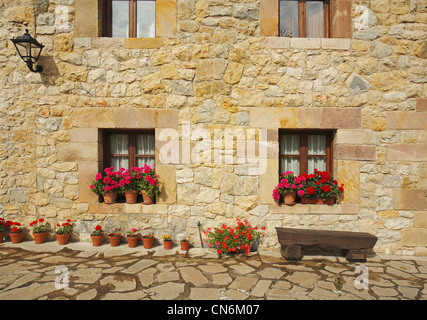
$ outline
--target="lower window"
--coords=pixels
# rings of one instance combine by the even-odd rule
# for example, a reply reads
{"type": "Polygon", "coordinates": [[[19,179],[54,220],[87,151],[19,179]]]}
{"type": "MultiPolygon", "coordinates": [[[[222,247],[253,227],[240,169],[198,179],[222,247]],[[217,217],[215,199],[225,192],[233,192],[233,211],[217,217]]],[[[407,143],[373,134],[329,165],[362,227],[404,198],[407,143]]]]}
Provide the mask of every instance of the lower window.
{"type": "Polygon", "coordinates": [[[114,167],[116,171],[122,168],[128,169],[132,167],[143,167],[146,163],[151,167],[153,167],[155,163],[155,137],[154,130],[103,130],[103,137],[104,167],[114,167]]]}
{"type": "Polygon", "coordinates": [[[312,173],[314,169],[325,171],[332,173],[332,146],[333,132],[327,131],[301,131],[281,130],[279,133],[279,148],[280,152],[279,175],[284,172],[291,171],[298,175],[304,173],[312,173]]]}

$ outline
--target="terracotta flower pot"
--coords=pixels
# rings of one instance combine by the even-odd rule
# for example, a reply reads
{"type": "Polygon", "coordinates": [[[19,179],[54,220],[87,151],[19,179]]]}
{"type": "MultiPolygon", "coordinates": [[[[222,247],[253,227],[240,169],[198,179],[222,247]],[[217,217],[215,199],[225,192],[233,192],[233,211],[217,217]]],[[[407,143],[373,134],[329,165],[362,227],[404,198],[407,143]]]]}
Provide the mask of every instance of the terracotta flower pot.
{"type": "Polygon", "coordinates": [[[0,242],[1,244],[4,240],[4,238],[5,232],[0,232],[0,242]]]}
{"type": "Polygon", "coordinates": [[[68,243],[70,236],[70,234],[56,234],[57,240],[59,245],[66,245],[68,243]]]}
{"type": "Polygon", "coordinates": [[[24,231],[17,233],[9,233],[10,239],[11,237],[11,241],[13,244],[17,244],[22,242],[24,233],[22,232],[24,231]]]}
{"type": "Polygon", "coordinates": [[[143,199],[143,204],[153,204],[154,202],[154,197],[151,197],[147,195],[145,190],[142,190],[141,192],[143,199]]]}
{"type": "Polygon", "coordinates": [[[293,192],[288,192],[284,194],[283,199],[284,197],[284,204],[289,205],[293,205],[295,204],[295,200],[297,192],[295,191],[291,191],[293,192]]]}
{"type": "Polygon", "coordinates": [[[47,232],[43,232],[41,233],[33,233],[33,237],[34,237],[35,244],[40,244],[44,243],[46,238],[47,232]]]}
{"type": "Polygon", "coordinates": [[[145,249],[151,249],[153,247],[154,239],[155,238],[144,238],[143,236],[142,241],[143,239],[143,245],[145,249]]]}
{"type": "Polygon", "coordinates": [[[325,200],[323,200],[320,198],[313,198],[315,199],[307,198],[303,197],[302,199],[301,197],[301,203],[304,204],[320,204],[333,205],[334,203],[335,197],[332,197],[325,200]]]}
{"type": "Polygon", "coordinates": [[[103,235],[96,236],[92,236],[91,234],[91,238],[92,240],[93,246],[101,246],[103,238],[103,235]]]}
{"type": "Polygon", "coordinates": [[[109,204],[111,204],[116,203],[117,199],[117,193],[113,192],[109,191],[111,192],[108,192],[103,195],[104,199],[104,203],[109,204]]]}
{"type": "Polygon", "coordinates": [[[139,236],[138,235],[132,236],[128,235],[127,238],[129,248],[130,247],[136,247],[137,245],[139,236]]]}
{"type": "Polygon", "coordinates": [[[168,249],[166,250],[172,249],[172,241],[164,241],[164,249],[168,249]]]}
{"type": "Polygon", "coordinates": [[[127,205],[128,204],[133,204],[137,203],[138,192],[137,190],[133,190],[131,191],[125,191],[125,196],[127,205]]]}
{"type": "Polygon", "coordinates": [[[113,234],[109,234],[109,238],[110,244],[112,247],[115,247],[120,245],[121,236],[123,236],[119,233],[111,233],[113,234]]]}
{"type": "Polygon", "coordinates": [[[190,250],[189,249],[190,242],[188,241],[181,241],[181,250],[186,251],[190,250]]]}

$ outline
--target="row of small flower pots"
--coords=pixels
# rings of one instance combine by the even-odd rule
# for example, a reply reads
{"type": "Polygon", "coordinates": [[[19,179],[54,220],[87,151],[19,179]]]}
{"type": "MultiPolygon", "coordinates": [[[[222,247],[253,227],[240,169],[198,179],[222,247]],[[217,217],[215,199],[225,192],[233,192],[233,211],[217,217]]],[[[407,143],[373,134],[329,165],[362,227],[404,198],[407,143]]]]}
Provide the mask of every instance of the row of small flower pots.
{"type": "MultiPolygon", "coordinates": [[[[93,246],[101,246],[104,238],[104,233],[101,226],[95,226],[95,231],[91,235],[91,237],[93,246]]],[[[137,233],[138,229],[132,228],[126,236],[127,241],[129,247],[136,247],[138,243],[139,239],[139,234],[137,233]]],[[[117,228],[114,233],[110,233],[108,236],[109,241],[111,246],[116,247],[120,245],[122,234],[117,232],[117,228]]],[[[153,234],[149,232],[149,234],[142,236],[143,245],[145,249],[149,249],[153,248],[155,238],[153,234]]],[[[173,242],[171,235],[166,234],[162,236],[164,243],[164,249],[172,249],[173,242]]],[[[181,240],[181,250],[185,251],[189,250],[189,236],[181,240]]]]}

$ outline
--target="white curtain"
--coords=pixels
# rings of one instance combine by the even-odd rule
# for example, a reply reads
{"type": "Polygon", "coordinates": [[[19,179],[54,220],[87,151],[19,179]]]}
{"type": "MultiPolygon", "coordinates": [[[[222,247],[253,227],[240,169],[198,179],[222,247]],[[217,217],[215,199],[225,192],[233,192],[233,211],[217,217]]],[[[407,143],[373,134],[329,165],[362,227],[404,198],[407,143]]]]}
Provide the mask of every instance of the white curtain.
{"type": "MultiPolygon", "coordinates": [[[[293,155],[298,156],[300,153],[300,135],[281,135],[280,138],[281,139],[280,144],[280,149],[281,147],[280,154],[283,155],[293,155]]],[[[298,176],[300,168],[300,162],[299,157],[280,157],[280,161],[281,161],[280,165],[281,173],[287,171],[291,171],[298,176]]]]}
{"type": "Polygon", "coordinates": [[[324,4],[323,1],[306,1],[306,38],[324,38],[324,12],[323,8],[324,4]]]}
{"type": "Polygon", "coordinates": [[[280,28],[280,32],[279,36],[286,37],[298,37],[298,1],[290,1],[279,1],[280,28]]]}
{"type": "MultiPolygon", "coordinates": [[[[113,154],[128,155],[129,143],[127,134],[112,134],[111,137],[111,154],[113,154]]],[[[128,157],[123,157],[113,156],[112,159],[112,163],[111,165],[117,170],[123,167],[123,168],[128,169],[129,167],[129,161],[128,157]]]]}
{"type": "Polygon", "coordinates": [[[120,1],[112,0],[112,37],[129,38],[129,1],[120,1]]]}
{"type": "Polygon", "coordinates": [[[148,37],[155,38],[155,7],[156,1],[137,1],[137,38],[144,37],[148,37]]]}
{"type": "Polygon", "coordinates": [[[154,155],[151,157],[137,157],[137,161],[136,166],[141,167],[142,167],[146,164],[148,164],[152,169],[155,162],[155,156],[154,158],[155,150],[155,140],[154,135],[150,134],[146,134],[142,135],[137,135],[136,138],[136,154],[139,155],[154,155]]]}
{"type": "MultiPolygon", "coordinates": [[[[308,151],[308,155],[326,155],[326,135],[308,135],[307,137],[308,151]]],[[[326,170],[326,157],[308,157],[308,174],[312,173],[315,168],[322,171],[326,170]]]]}

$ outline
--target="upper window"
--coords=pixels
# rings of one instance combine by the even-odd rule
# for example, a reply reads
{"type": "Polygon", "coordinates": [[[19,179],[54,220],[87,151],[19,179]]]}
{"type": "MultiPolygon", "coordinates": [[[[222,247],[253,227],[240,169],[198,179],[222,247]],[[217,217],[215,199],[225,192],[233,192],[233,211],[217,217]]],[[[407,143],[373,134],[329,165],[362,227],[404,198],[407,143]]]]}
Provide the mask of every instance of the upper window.
{"type": "Polygon", "coordinates": [[[291,171],[298,175],[304,173],[312,173],[314,169],[319,169],[317,170],[332,172],[332,132],[302,131],[280,131],[279,134],[280,138],[279,145],[280,155],[279,174],[287,171],[291,171]]]}
{"type": "Polygon", "coordinates": [[[279,35],[283,37],[294,37],[317,38],[325,38],[329,37],[329,0],[279,0],[279,35]]]}
{"type": "Polygon", "coordinates": [[[155,27],[156,23],[155,19],[156,13],[156,2],[153,0],[105,0],[103,9],[104,15],[103,35],[109,37],[132,38],[151,37],[155,37],[155,27]]]}
{"type": "Polygon", "coordinates": [[[146,164],[153,168],[155,161],[155,138],[153,130],[106,130],[103,135],[104,149],[104,167],[113,167],[117,170],[121,168],[128,169],[132,167],[142,167],[146,164]]]}

